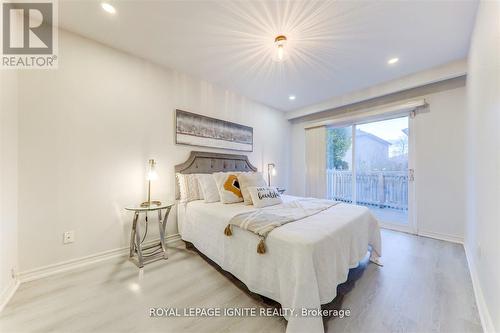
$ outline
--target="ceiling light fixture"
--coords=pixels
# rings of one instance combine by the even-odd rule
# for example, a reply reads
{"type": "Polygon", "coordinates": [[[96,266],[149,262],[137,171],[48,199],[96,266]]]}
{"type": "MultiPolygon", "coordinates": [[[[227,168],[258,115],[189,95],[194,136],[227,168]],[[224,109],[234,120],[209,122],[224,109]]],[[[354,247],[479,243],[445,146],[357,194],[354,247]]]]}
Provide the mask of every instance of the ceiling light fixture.
{"type": "Polygon", "coordinates": [[[101,6],[103,10],[111,14],[115,14],[116,12],[116,10],[111,4],[103,2],[102,4],[101,2],[101,6]]]}
{"type": "Polygon", "coordinates": [[[275,39],[276,52],[275,59],[280,62],[284,60],[285,54],[284,47],[286,43],[287,39],[286,36],[282,35],[278,35],[275,39]]]}
{"type": "Polygon", "coordinates": [[[387,63],[390,65],[397,63],[399,60],[400,59],[396,57],[394,58],[389,59],[387,63]]]}
{"type": "Polygon", "coordinates": [[[296,99],[296,96],[294,95],[290,95],[289,98],[289,100],[293,100],[292,101],[296,99]]]}

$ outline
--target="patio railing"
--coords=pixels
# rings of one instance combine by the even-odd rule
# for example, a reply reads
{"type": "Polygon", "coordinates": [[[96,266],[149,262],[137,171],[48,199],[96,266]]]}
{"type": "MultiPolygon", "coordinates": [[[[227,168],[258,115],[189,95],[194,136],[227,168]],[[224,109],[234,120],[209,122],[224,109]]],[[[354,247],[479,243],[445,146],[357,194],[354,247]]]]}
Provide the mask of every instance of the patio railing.
{"type": "MultiPolygon", "coordinates": [[[[383,208],[388,208],[408,210],[408,174],[404,171],[374,171],[372,172],[358,172],[356,176],[356,199],[358,204],[367,205],[371,205],[383,208]]],[[[328,199],[348,202],[352,202],[352,172],[348,170],[339,170],[327,169],[327,195],[328,199]]]]}

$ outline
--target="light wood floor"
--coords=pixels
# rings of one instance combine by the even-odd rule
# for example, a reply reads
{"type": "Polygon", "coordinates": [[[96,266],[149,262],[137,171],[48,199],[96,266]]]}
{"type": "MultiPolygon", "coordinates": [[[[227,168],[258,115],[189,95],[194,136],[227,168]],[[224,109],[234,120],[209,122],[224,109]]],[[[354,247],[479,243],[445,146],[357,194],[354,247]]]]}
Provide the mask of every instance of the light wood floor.
{"type": "MultiPolygon", "coordinates": [[[[138,273],[138,269],[128,261],[121,260],[103,262],[77,270],[22,284],[7,307],[0,315],[0,332],[219,332],[285,332],[286,321],[277,317],[231,318],[224,317],[204,318],[149,318],[149,308],[153,306],[164,307],[258,307],[259,303],[241,291],[196,254],[179,248],[171,248],[168,262],[160,261],[146,266],[142,278],[138,273]]],[[[343,307],[351,309],[351,318],[329,320],[327,332],[480,332],[481,328],[463,248],[456,244],[390,231],[383,231],[383,259],[385,266],[381,268],[371,264],[353,289],[344,300],[343,307]]]]}

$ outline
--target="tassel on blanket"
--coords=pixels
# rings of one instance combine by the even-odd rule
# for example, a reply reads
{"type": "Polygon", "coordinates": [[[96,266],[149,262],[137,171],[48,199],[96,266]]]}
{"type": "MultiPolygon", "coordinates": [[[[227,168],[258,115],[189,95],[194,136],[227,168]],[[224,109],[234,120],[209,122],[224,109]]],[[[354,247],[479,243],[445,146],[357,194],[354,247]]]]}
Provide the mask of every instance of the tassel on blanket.
{"type": "Polygon", "coordinates": [[[224,234],[227,236],[232,236],[231,226],[229,223],[224,230],[224,234]]]}
{"type": "Polygon", "coordinates": [[[258,245],[257,248],[257,253],[262,254],[264,254],[266,251],[265,242],[264,244],[264,239],[261,239],[261,240],[258,245]]]}
{"type": "Polygon", "coordinates": [[[371,251],[370,252],[370,256],[369,261],[381,267],[383,267],[384,266],[379,256],[375,254],[373,250],[371,251]]]}

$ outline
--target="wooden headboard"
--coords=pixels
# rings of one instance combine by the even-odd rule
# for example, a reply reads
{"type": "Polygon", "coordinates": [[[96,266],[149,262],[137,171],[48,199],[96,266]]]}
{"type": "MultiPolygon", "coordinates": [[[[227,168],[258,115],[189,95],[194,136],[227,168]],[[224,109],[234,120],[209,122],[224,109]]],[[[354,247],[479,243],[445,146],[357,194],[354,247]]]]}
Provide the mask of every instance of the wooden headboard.
{"type": "MultiPolygon", "coordinates": [[[[253,171],[257,171],[257,168],[251,164],[246,155],[228,154],[215,153],[198,151],[191,151],[189,158],[185,162],[175,166],[175,173],[187,174],[198,173],[228,172],[235,171],[244,172],[253,171]]],[[[176,197],[178,197],[179,189],[178,183],[176,180],[176,197]]]]}

